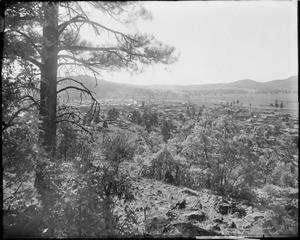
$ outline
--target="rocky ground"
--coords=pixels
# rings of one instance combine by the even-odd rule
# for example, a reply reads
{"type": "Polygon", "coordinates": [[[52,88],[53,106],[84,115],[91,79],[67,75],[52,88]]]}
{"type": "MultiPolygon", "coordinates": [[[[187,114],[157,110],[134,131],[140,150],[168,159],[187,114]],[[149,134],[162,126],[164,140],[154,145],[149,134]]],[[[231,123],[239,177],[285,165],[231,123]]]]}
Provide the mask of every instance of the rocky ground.
{"type": "Polygon", "coordinates": [[[261,189],[257,191],[257,198],[255,203],[240,202],[219,196],[206,189],[198,191],[163,183],[152,179],[141,179],[133,183],[134,191],[135,201],[131,202],[129,207],[136,213],[138,232],[152,235],[175,236],[209,236],[214,235],[237,236],[278,236],[280,235],[293,236],[298,234],[298,189],[284,189],[285,192],[280,192],[280,189],[273,189],[273,192],[268,189],[261,189]]]}

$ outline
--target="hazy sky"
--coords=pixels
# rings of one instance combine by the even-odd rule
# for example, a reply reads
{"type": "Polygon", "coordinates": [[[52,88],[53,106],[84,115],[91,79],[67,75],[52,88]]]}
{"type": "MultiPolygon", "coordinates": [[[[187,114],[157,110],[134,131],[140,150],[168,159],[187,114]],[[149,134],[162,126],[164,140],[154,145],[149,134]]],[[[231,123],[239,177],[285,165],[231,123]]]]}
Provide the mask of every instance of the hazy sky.
{"type": "Polygon", "coordinates": [[[298,73],[297,64],[297,6],[296,1],[201,1],[157,2],[144,2],[145,8],[153,14],[153,21],[138,21],[136,26],[141,32],[153,34],[159,40],[174,46],[181,56],[178,62],[172,65],[150,67],[145,73],[132,76],[127,73],[104,74],[103,78],[109,81],[137,84],[197,84],[230,82],[247,78],[262,82],[289,77],[298,73]]]}

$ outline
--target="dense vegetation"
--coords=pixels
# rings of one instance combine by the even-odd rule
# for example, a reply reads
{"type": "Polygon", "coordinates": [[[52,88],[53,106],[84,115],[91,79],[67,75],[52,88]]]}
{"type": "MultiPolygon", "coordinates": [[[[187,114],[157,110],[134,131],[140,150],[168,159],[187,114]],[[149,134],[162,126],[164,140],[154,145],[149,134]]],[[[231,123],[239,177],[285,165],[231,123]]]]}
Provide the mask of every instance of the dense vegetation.
{"type": "MultiPolygon", "coordinates": [[[[34,188],[34,169],[37,159],[43,156],[42,148],[38,147],[37,124],[34,120],[34,114],[29,113],[20,118],[29,125],[15,125],[3,133],[4,181],[4,222],[8,237],[12,234],[30,236],[48,236],[67,237],[136,234],[145,234],[144,230],[137,232],[136,211],[128,208],[127,204],[135,199],[132,184],[142,178],[151,178],[179,186],[186,187],[196,190],[209,189],[219,195],[236,199],[250,204],[258,204],[257,189],[263,189],[267,192],[278,187],[282,189],[293,189],[298,187],[297,167],[292,155],[297,154],[297,143],[278,134],[278,129],[273,129],[266,125],[248,132],[229,115],[218,115],[213,109],[205,108],[201,115],[186,121],[171,121],[180,130],[173,134],[168,127],[168,121],[162,119],[159,124],[154,120],[149,127],[145,125],[148,121],[146,116],[136,123],[136,119],[132,118],[131,130],[105,130],[98,131],[96,126],[91,125],[91,135],[69,123],[59,126],[57,152],[55,163],[44,157],[44,163],[48,172],[47,186],[48,208],[41,205],[40,196],[34,188]]],[[[146,110],[142,113],[134,109],[132,116],[144,115],[157,116],[146,110]]],[[[283,231],[286,226],[283,218],[281,227],[278,231],[283,231]]],[[[110,117],[112,111],[107,110],[107,118],[110,117]]]]}

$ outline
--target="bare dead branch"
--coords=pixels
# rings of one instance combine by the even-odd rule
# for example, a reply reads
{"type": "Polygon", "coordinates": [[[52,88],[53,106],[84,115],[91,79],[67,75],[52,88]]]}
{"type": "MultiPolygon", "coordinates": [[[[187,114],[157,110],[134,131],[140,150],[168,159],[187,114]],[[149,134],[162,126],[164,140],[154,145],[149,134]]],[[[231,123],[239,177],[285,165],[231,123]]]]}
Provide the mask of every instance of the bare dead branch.
{"type": "Polygon", "coordinates": [[[73,112],[68,112],[61,114],[55,117],[58,118],[63,118],[65,116],[74,116],[78,118],[78,120],[79,122],[82,118],[80,115],[73,112]]]}
{"type": "Polygon", "coordinates": [[[90,91],[82,88],[80,88],[73,86],[68,86],[66,87],[61,89],[57,91],[57,95],[58,94],[61,92],[65,91],[69,89],[73,89],[83,92],[90,93],[90,91]]]}
{"type": "Polygon", "coordinates": [[[26,95],[24,96],[18,100],[20,103],[26,99],[26,98],[30,98],[28,99],[32,101],[38,106],[39,106],[39,104],[33,97],[29,95],[26,95]]]}

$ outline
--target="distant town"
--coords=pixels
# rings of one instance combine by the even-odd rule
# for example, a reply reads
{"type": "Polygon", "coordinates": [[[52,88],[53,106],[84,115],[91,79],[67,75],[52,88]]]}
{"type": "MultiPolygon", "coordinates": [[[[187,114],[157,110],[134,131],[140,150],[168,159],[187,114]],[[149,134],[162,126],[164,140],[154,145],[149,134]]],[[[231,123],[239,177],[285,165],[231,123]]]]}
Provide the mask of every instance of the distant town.
{"type": "MultiPolygon", "coordinates": [[[[272,130],[276,129],[278,131],[278,135],[284,135],[293,138],[296,143],[298,141],[299,133],[299,121],[297,112],[291,113],[286,112],[282,103],[281,104],[276,102],[269,104],[268,108],[247,106],[247,107],[239,105],[239,100],[229,103],[214,104],[211,106],[199,105],[188,102],[173,102],[152,100],[147,101],[136,99],[115,99],[109,100],[100,100],[100,111],[98,120],[91,120],[88,124],[96,125],[100,131],[103,127],[103,123],[107,121],[110,125],[124,129],[132,129],[133,119],[133,113],[138,112],[140,117],[142,118],[144,112],[148,111],[157,115],[157,125],[151,127],[151,131],[161,132],[159,127],[164,120],[168,121],[172,134],[178,133],[180,126],[191,120],[199,121],[205,109],[209,109],[219,116],[225,115],[232,116],[233,119],[244,126],[243,131],[248,132],[254,131],[258,128],[264,126],[272,130]],[[111,109],[115,109],[115,115],[109,114],[111,109]]],[[[83,112],[91,106],[88,106],[81,105],[83,112]]],[[[267,140],[272,141],[272,137],[271,137],[267,140]]],[[[88,114],[86,111],[86,118],[88,114]]]]}

